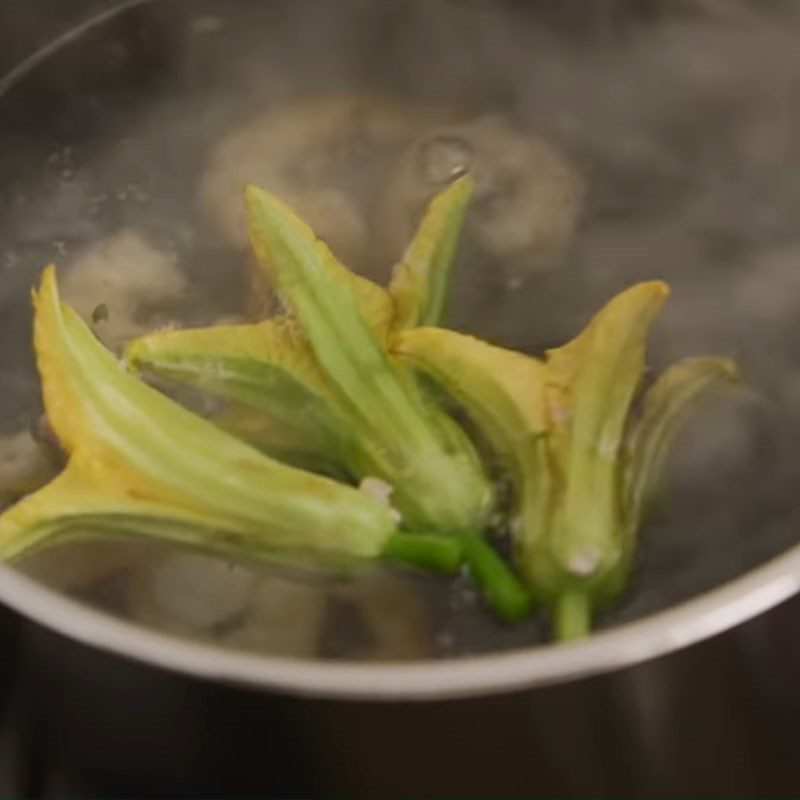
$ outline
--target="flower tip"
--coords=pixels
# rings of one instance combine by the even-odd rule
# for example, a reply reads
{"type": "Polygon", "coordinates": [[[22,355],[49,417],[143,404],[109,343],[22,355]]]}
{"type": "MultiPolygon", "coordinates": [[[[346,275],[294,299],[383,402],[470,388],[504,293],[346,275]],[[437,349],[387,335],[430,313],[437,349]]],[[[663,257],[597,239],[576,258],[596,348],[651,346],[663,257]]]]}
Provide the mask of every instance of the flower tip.
{"type": "Polygon", "coordinates": [[[55,289],[57,280],[56,273],[56,267],[53,263],[49,264],[43,269],[40,284],[40,289],[43,290],[46,288],[51,289],[55,289]]]}
{"type": "Polygon", "coordinates": [[[244,191],[244,195],[246,200],[251,201],[258,199],[265,193],[261,188],[254,184],[246,184],[244,191]]]}
{"type": "Polygon", "coordinates": [[[268,212],[283,205],[278,198],[264,189],[254,184],[249,184],[245,187],[244,194],[245,204],[248,215],[252,220],[257,217],[262,217],[265,211],[268,212]]]}
{"type": "Polygon", "coordinates": [[[266,229],[281,228],[288,224],[308,228],[308,226],[299,219],[292,208],[275,195],[253,184],[248,184],[244,189],[245,203],[251,235],[256,230],[262,237],[266,229]]]}
{"type": "Polygon", "coordinates": [[[733,358],[718,357],[696,358],[697,362],[705,367],[705,373],[707,378],[720,390],[724,392],[738,389],[744,381],[740,365],[733,358]]]}
{"type": "Polygon", "coordinates": [[[655,301],[663,302],[671,295],[671,289],[668,283],[662,280],[649,280],[636,284],[629,289],[629,291],[649,295],[655,301]]]}
{"type": "Polygon", "coordinates": [[[33,287],[31,293],[34,308],[38,309],[43,302],[48,298],[52,298],[58,303],[59,297],[56,273],[56,265],[50,264],[43,269],[40,282],[38,289],[33,287]]]}
{"type": "Polygon", "coordinates": [[[467,194],[471,194],[475,187],[476,183],[476,178],[472,172],[467,172],[452,182],[446,191],[447,192],[458,190],[467,194]]]}
{"type": "Polygon", "coordinates": [[[282,209],[288,208],[284,202],[280,200],[278,196],[255,184],[247,184],[244,191],[245,202],[248,209],[252,211],[256,209],[262,209],[265,207],[276,207],[282,209]]]}
{"type": "Polygon", "coordinates": [[[596,317],[607,316],[632,315],[636,317],[643,315],[642,321],[646,319],[652,319],[659,311],[669,296],[671,291],[669,286],[666,282],[659,280],[651,280],[637,283],[617,294],[599,313],[596,317]]]}
{"type": "Polygon", "coordinates": [[[669,285],[664,281],[660,280],[655,280],[648,283],[653,286],[654,293],[658,294],[658,296],[665,299],[668,298],[671,293],[671,289],[669,285]]]}
{"type": "Polygon", "coordinates": [[[431,202],[430,209],[439,209],[459,212],[465,208],[469,202],[473,194],[476,184],[476,180],[473,174],[468,172],[453,181],[440,193],[435,196],[431,202]]]}
{"type": "Polygon", "coordinates": [[[719,363],[720,371],[727,380],[731,383],[739,383],[742,379],[742,375],[741,368],[735,360],[730,358],[720,358],[719,363]]]}
{"type": "Polygon", "coordinates": [[[265,199],[265,192],[257,186],[253,184],[248,184],[244,190],[244,197],[245,205],[248,215],[252,215],[257,209],[263,205],[265,199]]]}

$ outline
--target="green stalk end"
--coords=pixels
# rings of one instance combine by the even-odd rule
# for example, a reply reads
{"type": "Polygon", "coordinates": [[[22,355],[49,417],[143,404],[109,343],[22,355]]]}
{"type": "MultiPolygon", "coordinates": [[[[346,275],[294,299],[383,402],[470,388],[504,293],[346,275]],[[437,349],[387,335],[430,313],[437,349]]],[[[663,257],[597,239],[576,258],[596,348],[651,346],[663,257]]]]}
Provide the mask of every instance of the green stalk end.
{"type": "Polygon", "coordinates": [[[477,536],[471,536],[464,539],[465,559],[474,580],[499,618],[509,622],[522,620],[531,614],[533,605],[532,599],[521,582],[505,562],[495,551],[486,540],[477,536]]]}
{"type": "Polygon", "coordinates": [[[591,628],[591,606],[588,596],[584,593],[576,591],[563,593],[556,602],[553,614],[553,621],[555,637],[557,641],[568,641],[583,638],[589,635],[591,628]]]}
{"type": "Polygon", "coordinates": [[[403,533],[392,536],[387,542],[381,556],[391,561],[403,563],[431,571],[447,574],[453,574],[458,571],[463,561],[464,550],[461,541],[454,537],[441,536],[424,534],[409,534],[403,533]]]}

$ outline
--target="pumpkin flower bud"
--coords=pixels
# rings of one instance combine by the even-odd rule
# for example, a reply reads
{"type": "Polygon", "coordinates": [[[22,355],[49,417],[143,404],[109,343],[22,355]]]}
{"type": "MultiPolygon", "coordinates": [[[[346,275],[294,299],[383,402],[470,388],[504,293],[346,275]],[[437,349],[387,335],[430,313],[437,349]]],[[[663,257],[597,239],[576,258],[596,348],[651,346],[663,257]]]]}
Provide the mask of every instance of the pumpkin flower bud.
{"type": "Polygon", "coordinates": [[[642,515],[674,436],[699,401],[713,391],[732,387],[738,378],[736,366],[726,358],[691,358],[669,367],[644,395],[638,410],[634,403],[644,378],[646,338],[652,321],[669,293],[664,283],[648,281],[624,291],[607,304],[576,339],[539,360],[450,331],[425,327],[406,331],[397,337],[392,348],[407,362],[430,375],[459,402],[481,430],[514,481],[516,500],[512,530],[516,562],[534,598],[552,608],[557,637],[567,639],[587,633],[594,608],[612,599],[621,591],[629,574],[642,515]]]}

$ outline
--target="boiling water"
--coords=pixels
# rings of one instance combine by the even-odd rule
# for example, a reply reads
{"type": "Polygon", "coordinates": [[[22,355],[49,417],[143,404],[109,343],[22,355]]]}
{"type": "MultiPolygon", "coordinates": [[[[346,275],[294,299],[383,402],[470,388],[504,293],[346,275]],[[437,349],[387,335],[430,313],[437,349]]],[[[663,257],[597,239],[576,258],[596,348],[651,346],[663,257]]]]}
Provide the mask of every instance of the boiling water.
{"type": "MultiPolygon", "coordinates": [[[[245,179],[261,183],[291,200],[352,267],[383,281],[430,194],[467,168],[478,173],[479,187],[459,261],[452,325],[533,353],[570,338],[611,294],[639,279],[664,278],[674,292],[655,334],[653,365],[691,354],[733,355],[743,367],[749,387],[736,399],[701,418],[678,442],[665,502],[643,533],[642,563],[628,599],[601,624],[638,617],[699,594],[798,542],[796,505],[800,340],[800,161],[795,157],[800,134],[800,17],[789,4],[701,2],[532,3],[446,2],[259,2],[176,0],[138,4],[87,30],[6,88],[0,100],[0,329],[2,333],[0,425],[10,436],[34,424],[41,412],[30,351],[28,293],[43,263],[61,263],[65,292],[85,315],[103,303],[109,314],[95,329],[110,346],[163,323],[195,324],[261,312],[271,301],[250,279],[237,194],[245,179]]],[[[72,546],[40,555],[22,568],[86,601],[160,629],[251,650],[331,658],[417,658],[524,646],[547,635],[539,621],[508,629],[491,620],[465,581],[369,572],[352,582],[299,578],[133,544],[72,546]]]]}

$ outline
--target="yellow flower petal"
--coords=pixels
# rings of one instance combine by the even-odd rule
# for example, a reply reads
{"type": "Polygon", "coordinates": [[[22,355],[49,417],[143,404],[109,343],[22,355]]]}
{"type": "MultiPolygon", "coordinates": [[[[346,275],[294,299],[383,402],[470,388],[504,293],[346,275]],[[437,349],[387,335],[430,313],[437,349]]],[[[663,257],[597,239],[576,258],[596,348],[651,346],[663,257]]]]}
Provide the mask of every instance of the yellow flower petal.
{"type": "Polygon", "coordinates": [[[558,556],[568,572],[582,578],[601,574],[622,557],[622,516],[619,487],[619,456],[631,404],[644,374],[646,341],[652,321],[668,295],[668,286],[654,281],[636,285],[613,298],[592,320],[586,330],[565,347],[548,352],[546,373],[550,395],[551,416],[556,419],[554,443],[565,474],[564,497],[559,507],[563,512],[553,539],[558,556]]]}
{"type": "MultiPolygon", "coordinates": [[[[98,492],[173,507],[178,515],[203,516],[213,526],[236,532],[237,541],[260,542],[264,549],[337,555],[376,556],[396,526],[388,509],[360,492],[334,482],[275,462],[165,397],[124,370],[114,357],[98,343],[76,313],[59,302],[54,269],[47,269],[36,297],[35,342],[47,415],[60,442],[71,455],[71,469],[98,492]]],[[[35,507],[43,519],[47,510],[35,505],[34,495],[23,508],[35,507]]],[[[15,520],[19,507],[6,512],[15,520]]]]}
{"type": "Polygon", "coordinates": [[[448,188],[433,199],[412,241],[399,264],[395,267],[389,289],[395,305],[395,313],[392,328],[397,331],[420,326],[441,325],[446,308],[451,271],[457,248],[458,240],[468,203],[474,188],[474,179],[470,176],[465,176],[451,184],[448,188]]]}

